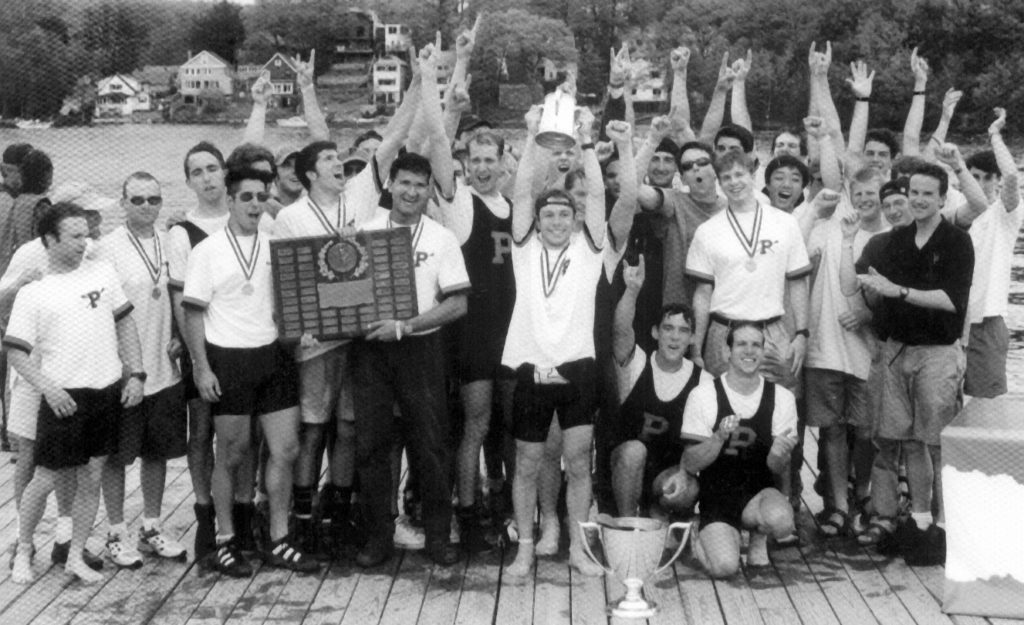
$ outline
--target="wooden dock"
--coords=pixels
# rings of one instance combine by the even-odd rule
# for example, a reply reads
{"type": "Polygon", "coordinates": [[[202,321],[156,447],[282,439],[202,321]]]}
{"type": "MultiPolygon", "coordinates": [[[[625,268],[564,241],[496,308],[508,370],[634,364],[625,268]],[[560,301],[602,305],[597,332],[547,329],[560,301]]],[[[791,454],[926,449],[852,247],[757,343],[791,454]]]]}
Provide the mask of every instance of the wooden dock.
{"type": "MultiPolygon", "coordinates": [[[[434,566],[422,553],[403,552],[382,567],[363,571],[350,562],[335,563],[318,575],[303,576],[261,566],[250,579],[236,580],[212,574],[199,577],[193,564],[148,559],[139,571],[115,570],[107,563],[104,583],[88,586],[71,580],[60,567],[48,567],[54,522],[52,502],[36,538],[38,579],[32,586],[15,585],[10,579],[8,546],[15,540],[16,525],[12,491],[13,468],[9,454],[0,454],[0,622],[4,625],[42,624],[187,625],[298,623],[306,625],[393,625],[488,624],[513,625],[633,623],[606,616],[606,604],[623,596],[624,588],[614,579],[580,578],[567,567],[565,548],[558,558],[540,559],[534,577],[518,584],[501,574],[515,551],[475,556],[449,569],[434,566]]],[[[858,546],[854,540],[824,542],[816,537],[812,514],[821,508],[821,500],[807,487],[800,517],[801,546],[772,550],[773,565],[762,570],[746,570],[730,581],[711,581],[699,571],[689,551],[666,574],[644,588],[648,598],[657,602],[661,609],[648,625],[794,625],[839,625],[875,623],[887,625],[1024,625],[1022,621],[944,615],[940,609],[943,579],[942,567],[909,567],[900,559],[888,560],[858,546]]],[[[171,463],[164,506],[165,527],[191,548],[194,529],[190,480],[184,460],[171,463]]],[[[137,467],[128,474],[126,514],[129,527],[136,528],[141,505],[137,467]]],[[[105,525],[102,506],[93,540],[97,547],[105,525]]],[[[816,441],[808,435],[805,458],[816,458],[816,441]]],[[[804,466],[805,485],[813,482],[813,466],[804,466]]]]}

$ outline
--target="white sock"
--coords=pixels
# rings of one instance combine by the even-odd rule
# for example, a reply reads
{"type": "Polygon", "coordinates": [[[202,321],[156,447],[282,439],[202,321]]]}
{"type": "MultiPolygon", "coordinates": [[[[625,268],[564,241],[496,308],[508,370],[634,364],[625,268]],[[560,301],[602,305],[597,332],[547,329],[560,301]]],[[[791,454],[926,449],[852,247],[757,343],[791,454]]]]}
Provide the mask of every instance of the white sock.
{"type": "Polygon", "coordinates": [[[111,524],[108,531],[108,536],[116,536],[122,538],[126,536],[127,532],[126,524],[123,522],[116,524],[111,524]]]}
{"type": "Polygon", "coordinates": [[[55,531],[55,542],[60,543],[70,542],[71,541],[73,524],[71,516],[59,516],[57,519],[55,531]]]}
{"type": "Polygon", "coordinates": [[[925,530],[932,524],[933,518],[932,514],[929,512],[915,512],[910,515],[919,529],[921,530],[925,530]]]}
{"type": "Polygon", "coordinates": [[[142,522],[142,527],[144,531],[150,531],[158,527],[159,527],[159,518],[151,518],[143,517],[142,522]]]}
{"type": "Polygon", "coordinates": [[[219,546],[223,545],[229,542],[234,538],[234,534],[219,534],[219,532],[216,536],[216,544],[219,546]]]}

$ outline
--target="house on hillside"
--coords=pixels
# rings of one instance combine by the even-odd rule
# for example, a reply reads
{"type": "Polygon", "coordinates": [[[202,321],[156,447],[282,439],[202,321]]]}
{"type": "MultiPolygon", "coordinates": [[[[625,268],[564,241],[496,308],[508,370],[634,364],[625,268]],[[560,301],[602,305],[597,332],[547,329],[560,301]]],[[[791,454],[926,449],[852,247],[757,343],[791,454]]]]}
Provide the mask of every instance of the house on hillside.
{"type": "Polygon", "coordinates": [[[215,53],[204,50],[189,58],[178,70],[178,76],[181,93],[185,103],[196,103],[201,92],[205,90],[215,90],[226,96],[230,96],[233,92],[233,72],[229,63],[215,53]]]}
{"type": "Polygon", "coordinates": [[[407,51],[412,46],[411,29],[403,24],[384,24],[384,50],[385,54],[393,54],[407,51]]]}
{"type": "Polygon", "coordinates": [[[401,102],[404,91],[411,77],[411,70],[408,62],[397,55],[391,55],[380,58],[373,63],[372,70],[372,91],[371,100],[372,104],[389,105],[397,105],[401,102]]]}
{"type": "Polygon", "coordinates": [[[292,108],[298,104],[299,92],[297,77],[297,68],[292,60],[285,54],[277,52],[265,64],[239,65],[236,74],[236,78],[248,93],[252,85],[264,71],[269,72],[273,93],[268,103],[268,108],[292,108]]]}
{"type": "Polygon", "coordinates": [[[144,91],[150,94],[151,98],[156,99],[167,97],[177,89],[179,66],[175,65],[146,65],[132,72],[131,76],[140,83],[144,91]]]}
{"type": "Polygon", "coordinates": [[[137,111],[148,111],[152,109],[152,101],[149,93],[144,90],[140,82],[133,77],[120,74],[104,77],[97,85],[96,113],[99,117],[122,116],[128,116],[137,111]]]}
{"type": "Polygon", "coordinates": [[[634,85],[632,92],[633,107],[637,113],[655,113],[667,110],[670,95],[665,78],[665,68],[659,64],[653,64],[643,58],[633,62],[634,71],[643,78],[634,85]]]}

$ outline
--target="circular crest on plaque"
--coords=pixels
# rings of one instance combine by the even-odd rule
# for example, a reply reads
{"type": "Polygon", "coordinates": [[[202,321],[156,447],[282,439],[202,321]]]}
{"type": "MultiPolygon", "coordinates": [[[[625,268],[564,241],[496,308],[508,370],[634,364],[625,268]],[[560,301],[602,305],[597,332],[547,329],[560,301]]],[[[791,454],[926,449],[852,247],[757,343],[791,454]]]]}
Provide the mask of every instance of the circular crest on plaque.
{"type": "Polygon", "coordinates": [[[336,279],[339,275],[345,277],[359,277],[364,273],[368,265],[365,249],[353,238],[332,241],[324,245],[320,250],[318,256],[320,274],[329,279],[336,279]]]}

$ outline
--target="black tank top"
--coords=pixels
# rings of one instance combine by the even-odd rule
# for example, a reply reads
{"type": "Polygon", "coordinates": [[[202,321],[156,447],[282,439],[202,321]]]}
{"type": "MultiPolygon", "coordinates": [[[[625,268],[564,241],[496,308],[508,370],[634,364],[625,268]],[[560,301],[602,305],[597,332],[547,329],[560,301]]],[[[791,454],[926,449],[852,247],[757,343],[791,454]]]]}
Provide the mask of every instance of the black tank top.
{"type": "Polygon", "coordinates": [[[503,198],[510,206],[509,217],[501,218],[494,215],[483,200],[475,194],[471,194],[472,199],[473,219],[470,235],[461,247],[467,272],[472,286],[469,302],[468,316],[495,325],[503,325],[507,330],[515,300],[515,281],[511,259],[511,203],[507,198],[503,198]]]}
{"type": "Polygon", "coordinates": [[[678,395],[667,401],[661,400],[656,393],[653,372],[652,357],[648,356],[643,370],[621,407],[619,417],[629,430],[629,437],[643,442],[647,447],[649,457],[675,453],[677,461],[682,451],[681,436],[682,417],[687,399],[690,393],[699,383],[702,371],[700,367],[694,365],[692,372],[678,395]]]}
{"type": "MultiPolygon", "coordinates": [[[[717,459],[700,473],[701,496],[716,494],[728,496],[742,492],[755,494],[764,488],[773,486],[773,479],[766,463],[772,443],[772,421],[775,404],[775,385],[765,379],[760,403],[754,415],[740,421],[739,426],[724,445],[717,459]]],[[[725,391],[723,378],[719,377],[714,382],[717,400],[718,412],[715,423],[715,429],[725,417],[735,414],[725,391]]]]}

